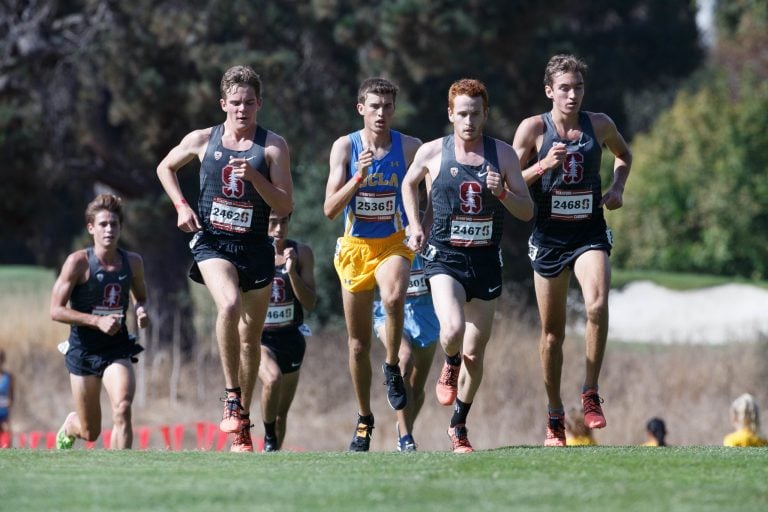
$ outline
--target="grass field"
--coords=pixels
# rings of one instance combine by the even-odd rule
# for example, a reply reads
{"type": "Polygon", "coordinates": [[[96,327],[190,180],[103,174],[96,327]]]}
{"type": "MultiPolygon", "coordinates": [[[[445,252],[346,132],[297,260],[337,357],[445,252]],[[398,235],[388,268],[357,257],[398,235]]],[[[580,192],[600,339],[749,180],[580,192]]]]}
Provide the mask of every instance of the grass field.
{"type": "Polygon", "coordinates": [[[322,510],[489,511],[500,510],[533,511],[761,511],[768,510],[768,449],[606,447],[557,449],[509,447],[461,456],[443,452],[353,454],[340,452],[277,453],[252,455],[203,452],[123,452],[74,450],[70,452],[18,450],[0,450],[0,509],[9,511],[128,510],[182,510],[186,512],[221,510],[322,510]]]}

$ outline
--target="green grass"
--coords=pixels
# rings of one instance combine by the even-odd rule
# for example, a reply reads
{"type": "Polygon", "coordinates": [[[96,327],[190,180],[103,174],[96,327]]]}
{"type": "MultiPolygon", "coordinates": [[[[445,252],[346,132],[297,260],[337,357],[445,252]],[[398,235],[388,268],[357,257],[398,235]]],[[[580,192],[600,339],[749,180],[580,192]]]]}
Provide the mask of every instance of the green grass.
{"type": "Polygon", "coordinates": [[[16,265],[0,265],[0,288],[3,294],[36,293],[44,289],[48,294],[56,278],[56,273],[54,270],[36,266],[16,265]]]}
{"type": "Polygon", "coordinates": [[[746,284],[768,289],[768,282],[728,276],[721,276],[701,274],[679,273],[644,270],[623,270],[613,268],[612,273],[612,287],[620,288],[633,281],[646,280],[669,289],[680,290],[689,290],[733,283],[746,284]]]}
{"type": "Polygon", "coordinates": [[[459,456],[444,452],[350,454],[338,452],[320,453],[235,454],[208,452],[193,452],[75,450],[68,452],[11,449],[0,451],[0,510],[47,510],[182,510],[186,512],[221,510],[343,510],[462,511],[468,510],[575,511],[768,511],[768,449],[730,449],[719,447],[672,448],[616,447],[590,447],[558,450],[535,447],[512,447],[459,456]]]}

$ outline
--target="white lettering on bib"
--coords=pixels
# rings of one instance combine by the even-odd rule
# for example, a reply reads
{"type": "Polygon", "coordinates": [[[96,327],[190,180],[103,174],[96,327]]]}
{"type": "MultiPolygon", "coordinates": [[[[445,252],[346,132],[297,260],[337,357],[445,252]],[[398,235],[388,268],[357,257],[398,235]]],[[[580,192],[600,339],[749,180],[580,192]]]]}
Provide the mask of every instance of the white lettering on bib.
{"type": "Polygon", "coordinates": [[[388,193],[372,192],[358,192],[355,198],[355,214],[358,220],[369,222],[390,220],[394,217],[396,196],[395,192],[388,193]]]}
{"type": "Polygon", "coordinates": [[[282,304],[270,304],[266,315],[265,322],[265,327],[279,327],[291,324],[293,320],[294,310],[294,306],[293,301],[282,304]]]}
{"type": "Polygon", "coordinates": [[[122,307],[95,306],[92,311],[92,314],[98,316],[121,315],[123,315],[123,311],[122,307]]]}
{"type": "Polygon", "coordinates": [[[249,202],[243,202],[235,201],[219,197],[215,197],[212,202],[210,216],[210,222],[215,228],[230,232],[241,233],[247,232],[250,228],[253,215],[253,205],[249,202]]]}
{"type": "Polygon", "coordinates": [[[493,216],[468,216],[454,215],[451,219],[451,236],[450,241],[451,245],[467,247],[486,246],[491,244],[492,233],[493,229],[493,216]]]}
{"type": "Polygon", "coordinates": [[[409,284],[407,290],[407,296],[412,297],[424,295],[429,292],[427,285],[426,278],[424,270],[416,270],[411,273],[409,279],[409,284]]]}
{"type": "Polygon", "coordinates": [[[551,218],[556,219],[569,221],[582,220],[590,218],[592,214],[593,198],[592,192],[588,190],[560,190],[556,189],[552,191],[551,206],[551,218]]]}

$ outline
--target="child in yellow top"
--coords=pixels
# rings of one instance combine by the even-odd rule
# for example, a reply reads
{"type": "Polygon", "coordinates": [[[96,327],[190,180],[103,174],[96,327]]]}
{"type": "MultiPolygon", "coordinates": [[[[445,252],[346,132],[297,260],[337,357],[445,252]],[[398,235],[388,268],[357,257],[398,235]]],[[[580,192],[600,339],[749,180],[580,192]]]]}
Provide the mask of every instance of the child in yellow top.
{"type": "Polygon", "coordinates": [[[569,416],[565,423],[566,431],[566,446],[595,446],[599,443],[593,438],[592,429],[584,425],[584,414],[583,410],[574,408],[570,412],[569,416]]]}
{"type": "Polygon", "coordinates": [[[737,447],[753,447],[768,446],[768,441],[760,435],[760,427],[759,410],[755,398],[751,394],[745,393],[737,398],[731,405],[731,421],[736,431],[726,435],[723,442],[724,446],[737,447]]]}
{"type": "Polygon", "coordinates": [[[642,445],[645,446],[660,447],[667,446],[665,437],[667,433],[664,421],[661,418],[655,417],[650,419],[646,425],[647,441],[642,445]]]}

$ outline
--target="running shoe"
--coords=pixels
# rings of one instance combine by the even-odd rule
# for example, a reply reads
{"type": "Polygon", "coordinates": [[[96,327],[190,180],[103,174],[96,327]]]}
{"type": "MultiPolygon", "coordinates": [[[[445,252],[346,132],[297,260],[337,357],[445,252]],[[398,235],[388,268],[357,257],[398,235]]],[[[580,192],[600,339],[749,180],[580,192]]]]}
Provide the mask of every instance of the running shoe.
{"type": "Polygon", "coordinates": [[[548,422],[546,433],[546,438],[544,444],[547,447],[562,447],[566,446],[565,423],[564,415],[549,413],[548,422]]]}
{"type": "Polygon", "coordinates": [[[470,453],[474,451],[472,446],[468,440],[467,429],[464,424],[460,424],[453,427],[448,427],[447,433],[452,445],[452,449],[454,453],[470,453]]]}
{"type": "Polygon", "coordinates": [[[76,414],[75,412],[70,412],[67,416],[64,422],[59,430],[58,430],[56,438],[56,449],[60,450],[65,449],[72,449],[76,438],[75,436],[70,436],[66,434],[67,428],[76,414]]]}
{"type": "Polygon", "coordinates": [[[230,450],[232,452],[236,452],[245,453],[254,451],[250,430],[254,426],[250,422],[249,418],[241,420],[239,431],[234,434],[232,444],[230,450]]]}
{"type": "Polygon", "coordinates": [[[445,361],[436,385],[436,393],[438,402],[443,405],[448,406],[452,405],[457,395],[457,389],[460,365],[452,365],[445,361]]]}
{"type": "Polygon", "coordinates": [[[395,366],[392,370],[385,362],[382,367],[386,382],[384,383],[388,386],[387,394],[387,398],[390,406],[395,410],[401,410],[406,407],[407,400],[404,382],[399,367],[395,366]]]}
{"type": "Polygon", "coordinates": [[[407,434],[398,438],[398,442],[397,451],[402,452],[413,452],[417,451],[415,440],[411,434],[407,434]]]}
{"type": "Polygon", "coordinates": [[[349,448],[350,451],[359,452],[365,452],[369,451],[370,441],[374,427],[372,425],[368,425],[358,420],[357,428],[354,436],[349,448]]]}
{"type": "Polygon", "coordinates": [[[233,396],[229,396],[225,398],[221,398],[221,401],[225,402],[223,414],[220,424],[220,430],[227,433],[234,433],[236,434],[242,430],[241,421],[241,414],[242,406],[239,397],[233,396]]]}
{"type": "Polygon", "coordinates": [[[582,401],[584,413],[584,425],[590,428],[604,428],[607,423],[602,410],[601,404],[604,400],[600,397],[595,389],[591,389],[582,394],[582,401]]]}
{"type": "Polygon", "coordinates": [[[277,441],[276,437],[267,436],[265,435],[264,439],[263,452],[275,452],[279,450],[277,441]]]}

